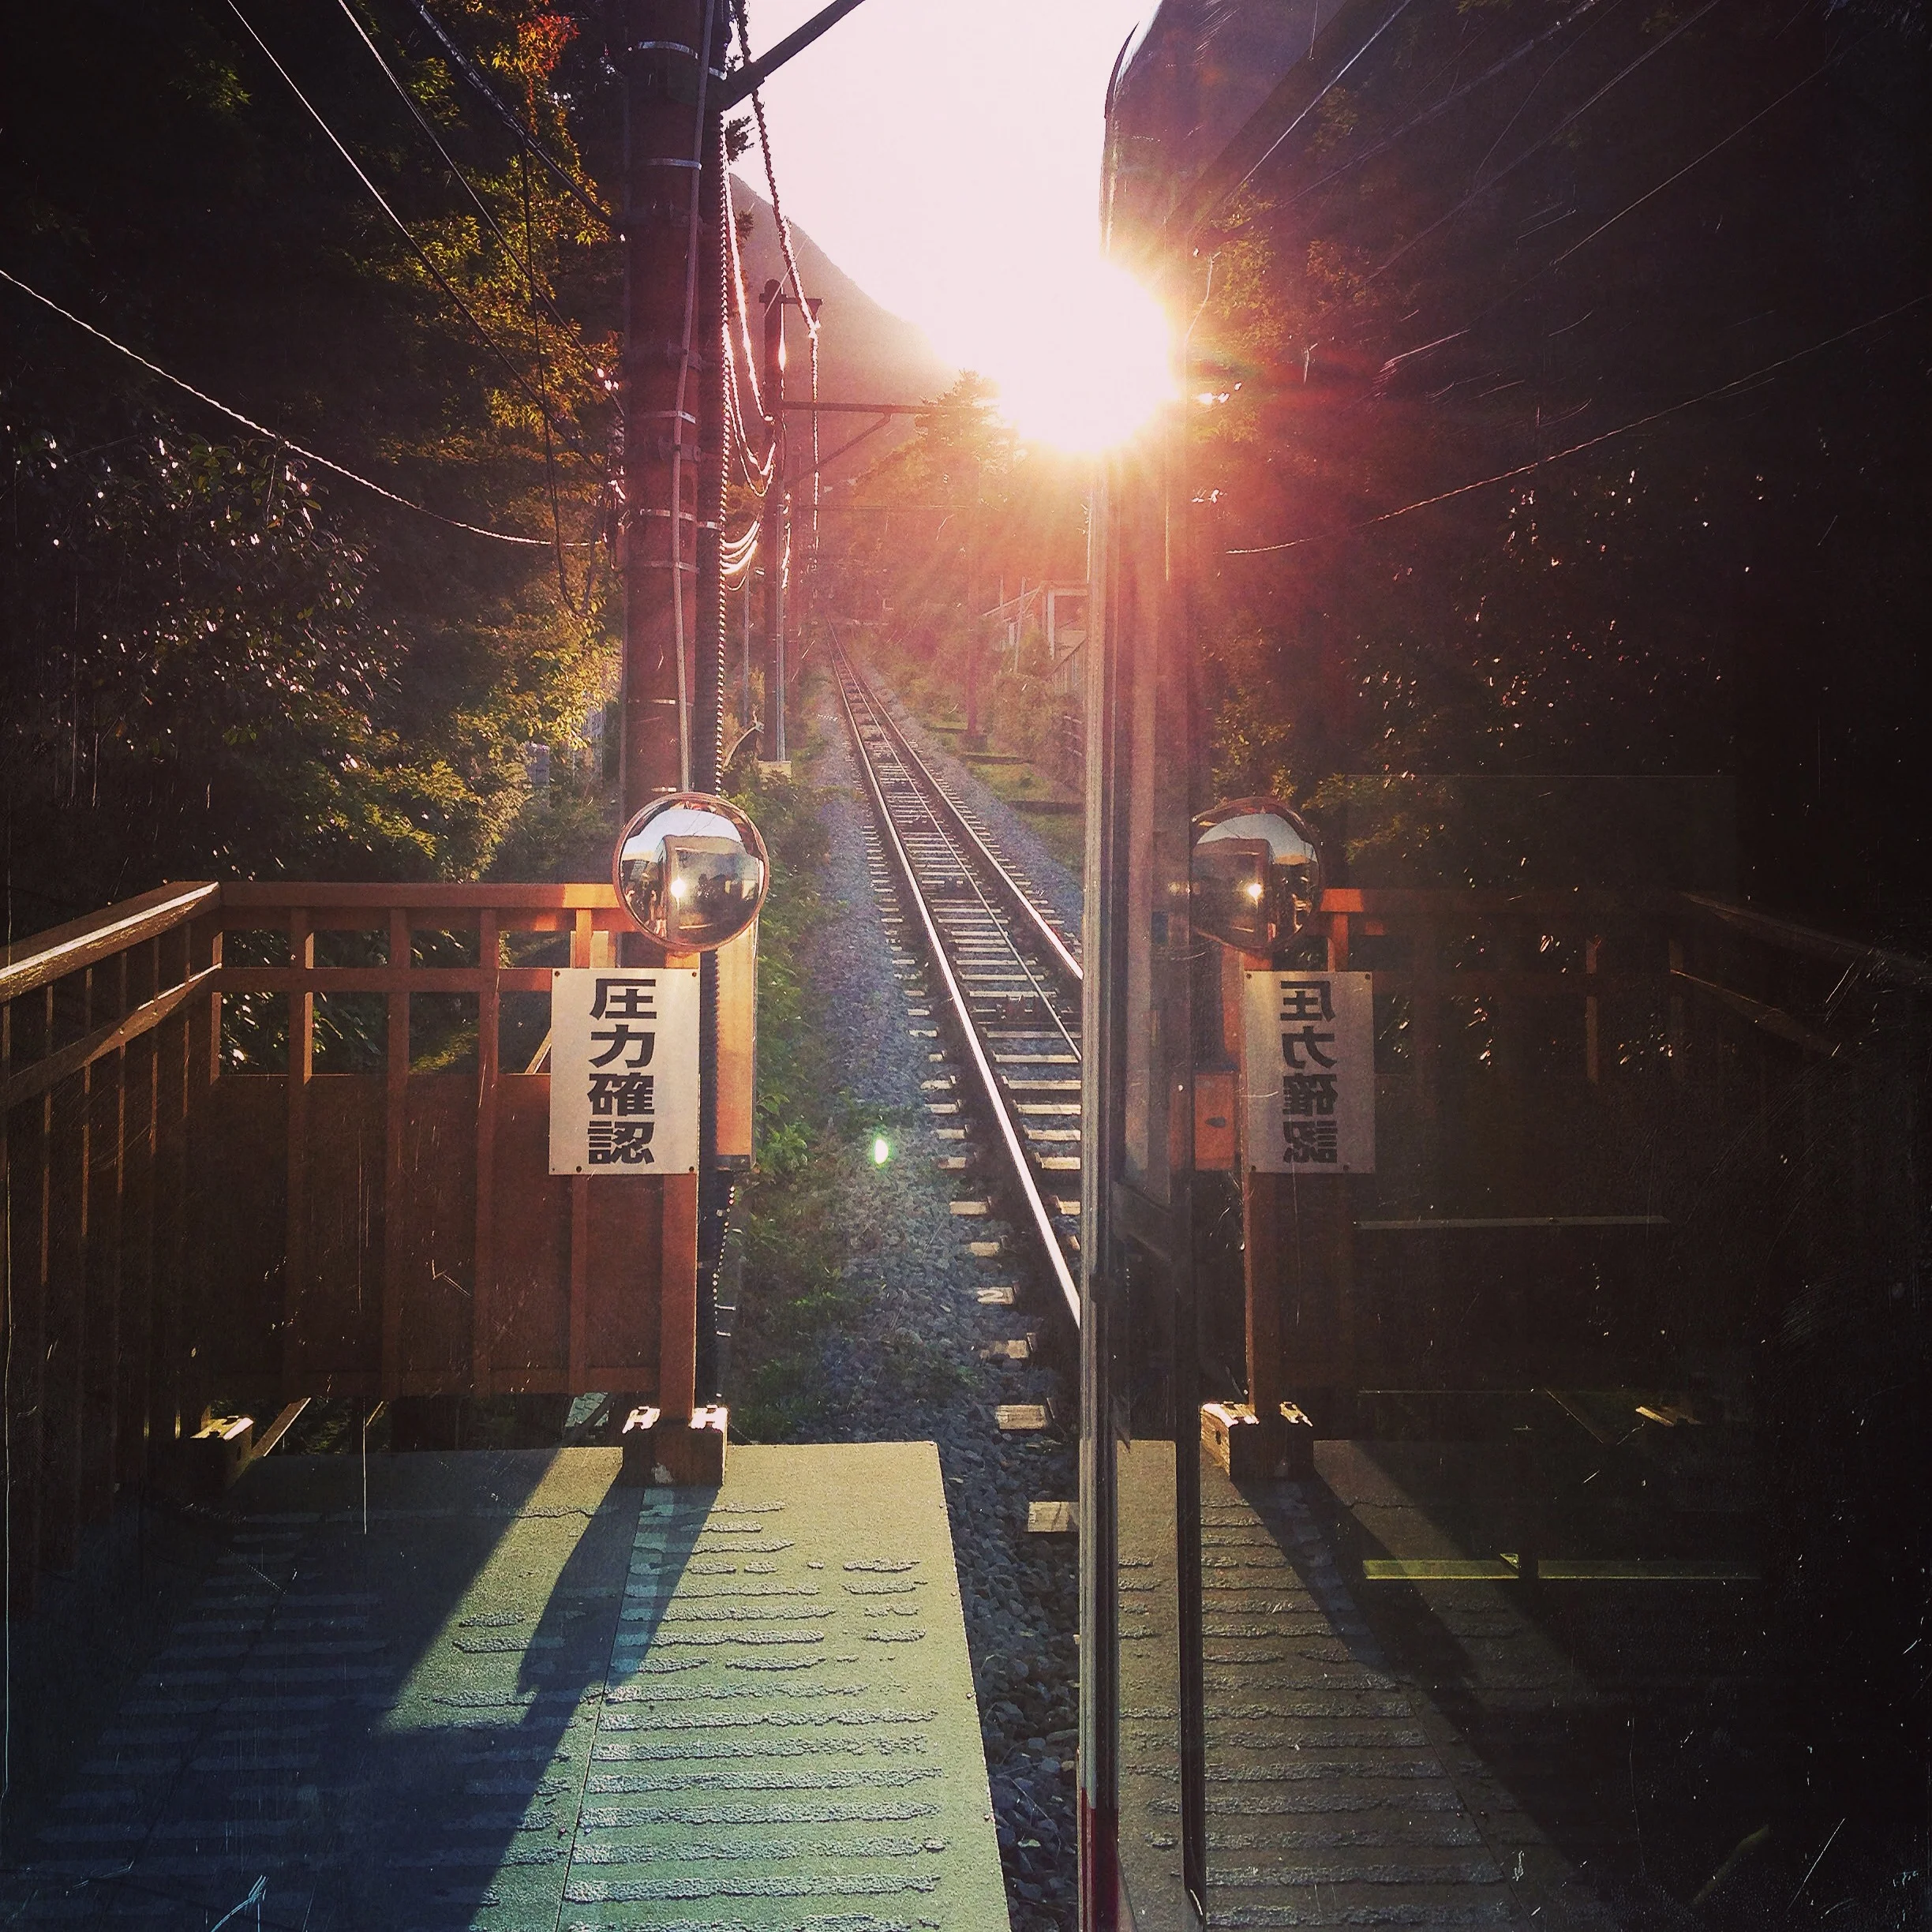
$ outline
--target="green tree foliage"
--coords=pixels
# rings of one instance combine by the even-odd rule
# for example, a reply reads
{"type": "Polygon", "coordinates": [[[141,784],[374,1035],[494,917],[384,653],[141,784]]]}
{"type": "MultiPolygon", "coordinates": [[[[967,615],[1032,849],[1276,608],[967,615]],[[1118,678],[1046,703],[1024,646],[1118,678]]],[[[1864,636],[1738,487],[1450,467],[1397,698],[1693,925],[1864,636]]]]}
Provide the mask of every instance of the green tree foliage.
{"type": "Polygon", "coordinates": [[[969,675],[975,676],[986,717],[1004,712],[1021,736],[1050,721],[1035,665],[1009,668],[1017,675],[1000,676],[994,647],[997,631],[984,615],[1024,586],[1084,578],[1087,473],[1084,465],[1024,441],[994,412],[992,384],[971,372],[961,376],[908,439],[837,500],[856,511],[828,515],[825,575],[828,608],[865,625],[903,676],[942,709],[964,707],[969,675]],[[976,652],[979,665],[969,674],[969,655],[976,652]]]}
{"type": "MultiPolygon", "coordinates": [[[[11,927],[24,931],[171,875],[472,875],[489,863],[525,804],[524,742],[567,743],[601,695],[609,657],[610,583],[601,563],[615,358],[616,262],[601,225],[508,137],[407,6],[269,8],[175,0],[135,10],[83,0],[12,22],[0,133],[0,264],[140,354],[254,419],[438,514],[417,515],[242,430],[9,289],[0,287],[0,428],[9,458],[1,601],[7,635],[0,680],[11,927]],[[291,77],[408,227],[400,234],[290,88],[291,77]],[[439,515],[536,540],[510,546],[453,527],[439,515]],[[357,30],[361,24],[402,84],[400,95],[357,30]]],[[[612,144],[596,51],[568,17],[523,0],[467,0],[439,7],[442,23],[549,152],[584,182],[612,144]]]]}

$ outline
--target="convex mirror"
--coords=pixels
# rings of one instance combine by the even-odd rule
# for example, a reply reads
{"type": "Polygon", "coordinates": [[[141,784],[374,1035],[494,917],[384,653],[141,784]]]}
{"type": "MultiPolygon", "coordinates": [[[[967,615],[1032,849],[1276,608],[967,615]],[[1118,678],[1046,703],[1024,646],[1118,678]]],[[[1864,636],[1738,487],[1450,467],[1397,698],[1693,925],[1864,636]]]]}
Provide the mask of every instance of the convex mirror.
{"type": "Polygon", "coordinates": [[[1319,904],[1324,873],[1319,846],[1306,824],[1294,810],[1272,797],[1252,797],[1223,803],[1194,819],[1192,869],[1193,923],[1196,930],[1249,954],[1273,954],[1305,932],[1319,904]]]}
{"type": "Polygon", "coordinates": [[[766,848],[753,821],[730,802],[711,795],[683,792],[657,799],[633,818],[616,844],[612,882],[629,915],[642,931],[670,951],[702,953],[717,949],[745,930],[756,916],[766,889],[769,867],[766,848]]]}

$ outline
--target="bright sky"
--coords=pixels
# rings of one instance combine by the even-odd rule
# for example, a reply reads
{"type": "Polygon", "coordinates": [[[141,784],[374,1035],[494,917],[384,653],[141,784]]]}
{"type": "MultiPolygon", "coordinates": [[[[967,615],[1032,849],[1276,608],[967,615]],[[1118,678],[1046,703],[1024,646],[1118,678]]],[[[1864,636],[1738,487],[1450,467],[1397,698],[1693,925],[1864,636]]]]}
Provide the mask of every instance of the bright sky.
{"type": "MultiPolygon", "coordinates": [[[[763,92],[786,208],[846,271],[886,308],[920,325],[943,356],[1000,381],[1020,426],[1067,444],[1090,447],[1132,424],[1125,420],[1162,382],[1156,321],[1098,264],[1097,210],[1106,84],[1121,46],[1152,0],[868,0],[774,77],[763,92]],[[1114,316],[1108,344],[1095,354],[1095,313],[1114,316]]],[[[751,0],[754,49],[761,53],[817,11],[822,0],[751,0]]],[[[758,161],[747,155],[739,170],[762,189],[758,161]]]]}

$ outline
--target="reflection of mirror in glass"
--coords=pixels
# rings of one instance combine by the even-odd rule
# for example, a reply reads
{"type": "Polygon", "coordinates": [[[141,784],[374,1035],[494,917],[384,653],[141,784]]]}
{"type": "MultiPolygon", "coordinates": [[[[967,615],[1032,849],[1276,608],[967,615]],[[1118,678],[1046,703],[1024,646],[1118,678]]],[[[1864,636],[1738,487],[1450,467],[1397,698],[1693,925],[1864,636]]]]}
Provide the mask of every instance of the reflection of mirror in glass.
{"type": "Polygon", "coordinates": [[[658,799],[634,818],[618,844],[613,866],[614,885],[627,911],[641,930],[672,951],[703,952],[721,946],[743,930],[757,915],[769,873],[763,841],[750,818],[727,801],[704,794],[682,793],[658,799]]]}
{"type": "Polygon", "coordinates": [[[1297,814],[1277,799],[1261,796],[1226,802],[1196,818],[1192,878],[1193,919],[1196,929],[1245,953],[1271,953],[1301,935],[1319,904],[1324,874],[1320,852],[1312,834],[1297,814]]]}

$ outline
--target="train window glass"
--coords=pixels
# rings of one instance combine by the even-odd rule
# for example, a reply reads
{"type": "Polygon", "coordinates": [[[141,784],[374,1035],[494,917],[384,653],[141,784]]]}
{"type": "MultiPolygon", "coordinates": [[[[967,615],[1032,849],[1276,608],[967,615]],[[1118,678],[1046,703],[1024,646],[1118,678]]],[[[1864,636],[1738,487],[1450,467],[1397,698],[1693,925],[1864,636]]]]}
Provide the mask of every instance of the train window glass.
{"type": "MultiPolygon", "coordinates": [[[[1119,1698],[1122,1764],[1160,1762],[1171,1826],[1121,1814],[1192,1881],[1208,1923],[1264,1924],[1348,1912],[1754,1924],[1799,1911],[1879,1922],[1915,1855],[1915,1565],[1925,1536],[1915,1405],[1926,1353],[1918,1258],[1931,935],[1916,772],[1896,752],[1900,695],[1916,690],[1924,560],[1907,504],[1924,498],[1923,297],[1900,264],[1925,232],[1894,122],[1932,58],[1917,11],[1799,9],[1770,36],[1717,9],[1530,22],[1519,7],[1297,10],[1298,47],[1265,43],[1286,13],[1171,5],[1125,58],[1110,125],[1113,237],[1189,316],[1187,403],[1161,462],[1116,464],[1100,637],[1124,687],[1171,674],[1178,623],[1191,704],[1118,714],[1122,748],[1097,754],[1122,815],[1125,933],[1101,965],[1139,1042],[1100,1076],[1127,1120],[1120,1174],[1164,1206],[1173,1297],[1127,1303],[1135,1387],[1162,1355],[1178,1417],[1203,1404],[1198,1448],[1176,1423],[1175,1719],[1163,1730],[1119,1698]],[[1273,793],[1304,814],[1325,848],[1324,951],[1289,957],[1228,918],[1191,935],[1193,1013],[1170,972],[1172,807],[1273,793]],[[1374,1163],[1344,1173],[1324,1133],[1330,981],[1371,975],[1374,1163]],[[1188,1028],[1200,1079],[1235,1044],[1234,1164],[1186,1175],[1166,1042],[1188,1028]],[[1257,1044],[1237,1009],[1244,975],[1290,976],[1315,1023],[1257,1044]],[[1260,1158],[1251,1101],[1265,1088],[1286,1133],[1260,1158]],[[1855,230],[1837,213],[1887,184],[1855,230]],[[1261,51],[1231,81],[1230,47],[1261,51]]],[[[1130,1483],[1121,1474],[1118,1605],[1126,1628],[1130,1483]]]]}

